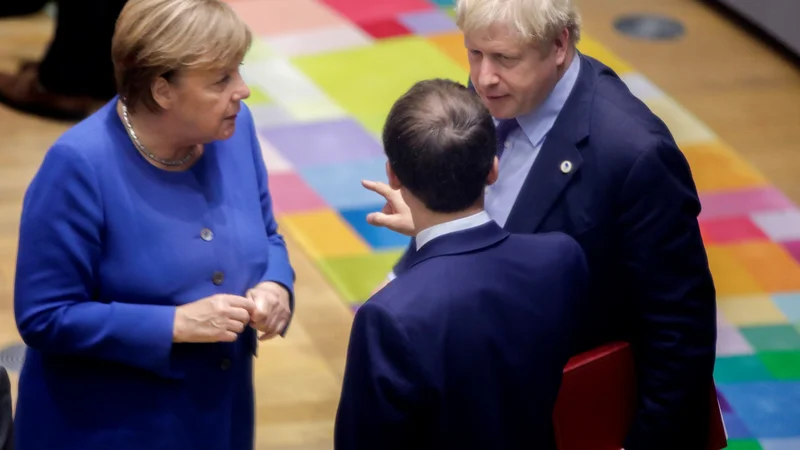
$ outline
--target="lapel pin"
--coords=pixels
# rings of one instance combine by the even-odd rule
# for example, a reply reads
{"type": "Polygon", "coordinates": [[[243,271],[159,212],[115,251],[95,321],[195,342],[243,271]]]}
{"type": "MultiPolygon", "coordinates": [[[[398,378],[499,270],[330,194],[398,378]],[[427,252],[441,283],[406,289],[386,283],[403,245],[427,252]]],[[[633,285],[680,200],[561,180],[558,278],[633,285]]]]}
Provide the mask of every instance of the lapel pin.
{"type": "Polygon", "coordinates": [[[572,163],[569,161],[563,161],[560,166],[561,171],[565,174],[569,173],[572,169],[572,163]]]}

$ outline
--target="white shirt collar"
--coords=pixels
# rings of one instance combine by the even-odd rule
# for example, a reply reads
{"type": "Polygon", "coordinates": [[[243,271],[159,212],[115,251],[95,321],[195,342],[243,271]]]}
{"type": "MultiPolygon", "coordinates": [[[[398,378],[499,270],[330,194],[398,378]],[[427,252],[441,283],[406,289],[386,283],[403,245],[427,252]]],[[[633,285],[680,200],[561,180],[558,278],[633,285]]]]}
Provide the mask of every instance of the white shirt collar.
{"type": "Polygon", "coordinates": [[[416,246],[417,250],[421,249],[425,244],[436,238],[446,234],[464,230],[482,225],[492,220],[485,211],[484,211],[465,217],[435,225],[419,232],[416,237],[416,246]]]}

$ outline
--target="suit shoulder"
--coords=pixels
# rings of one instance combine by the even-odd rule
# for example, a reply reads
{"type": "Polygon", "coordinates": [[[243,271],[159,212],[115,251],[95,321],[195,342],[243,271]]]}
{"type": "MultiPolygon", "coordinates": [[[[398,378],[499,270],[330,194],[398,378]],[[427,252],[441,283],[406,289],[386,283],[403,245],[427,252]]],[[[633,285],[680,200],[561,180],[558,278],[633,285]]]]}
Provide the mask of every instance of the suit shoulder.
{"type": "Polygon", "coordinates": [[[575,238],[561,231],[526,234],[511,234],[507,240],[507,244],[527,255],[539,255],[550,263],[560,261],[572,266],[575,265],[581,266],[585,265],[585,253],[581,246],[575,238]]]}
{"type": "Polygon", "coordinates": [[[116,112],[115,102],[112,100],[94,113],[64,132],[53,144],[48,152],[71,153],[77,156],[82,157],[90,161],[97,161],[105,159],[119,148],[122,143],[128,143],[123,139],[127,139],[123,125],[116,112]]]}

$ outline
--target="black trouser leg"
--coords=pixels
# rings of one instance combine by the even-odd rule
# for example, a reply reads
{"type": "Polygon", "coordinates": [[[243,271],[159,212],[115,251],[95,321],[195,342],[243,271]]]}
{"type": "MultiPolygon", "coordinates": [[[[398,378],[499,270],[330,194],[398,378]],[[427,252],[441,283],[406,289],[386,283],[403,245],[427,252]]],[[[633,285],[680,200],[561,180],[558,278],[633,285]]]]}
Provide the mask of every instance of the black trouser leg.
{"type": "Polygon", "coordinates": [[[0,450],[12,450],[14,445],[13,440],[13,428],[12,405],[10,380],[5,368],[0,367],[0,450]]]}
{"type": "Polygon", "coordinates": [[[39,68],[39,80],[46,89],[55,93],[67,95],[84,95],[107,101],[116,94],[113,66],[111,59],[111,43],[117,18],[126,0],[61,0],[58,4],[55,35],[39,68]]]}

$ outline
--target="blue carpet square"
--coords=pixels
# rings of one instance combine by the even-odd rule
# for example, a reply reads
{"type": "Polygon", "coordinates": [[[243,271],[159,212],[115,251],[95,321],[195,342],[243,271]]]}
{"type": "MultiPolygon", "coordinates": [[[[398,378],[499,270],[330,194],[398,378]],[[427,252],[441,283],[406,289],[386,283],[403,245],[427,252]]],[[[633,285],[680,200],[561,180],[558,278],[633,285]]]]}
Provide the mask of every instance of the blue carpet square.
{"type": "Polygon", "coordinates": [[[380,211],[383,205],[382,203],[376,203],[369,207],[341,210],[340,214],[361,236],[372,248],[378,250],[401,249],[407,247],[410,241],[410,238],[385,228],[373,226],[367,223],[366,216],[372,212],[380,211]]]}
{"type": "Polygon", "coordinates": [[[724,394],[727,401],[750,433],[757,438],[762,439],[796,437],[800,426],[800,382],[775,382],[758,382],[723,384],[717,386],[724,394]]]}
{"type": "Polygon", "coordinates": [[[385,169],[386,158],[382,156],[368,159],[300,168],[298,172],[307,184],[331,207],[338,210],[370,207],[385,202],[381,196],[363,187],[360,181],[365,180],[388,182],[385,169]]]}
{"type": "Polygon", "coordinates": [[[729,439],[743,439],[752,437],[752,434],[735,412],[723,412],[723,418],[729,439]]]}
{"type": "Polygon", "coordinates": [[[761,445],[763,450],[796,450],[800,449],[800,437],[796,438],[780,439],[763,439],[759,441],[761,445]]]}

